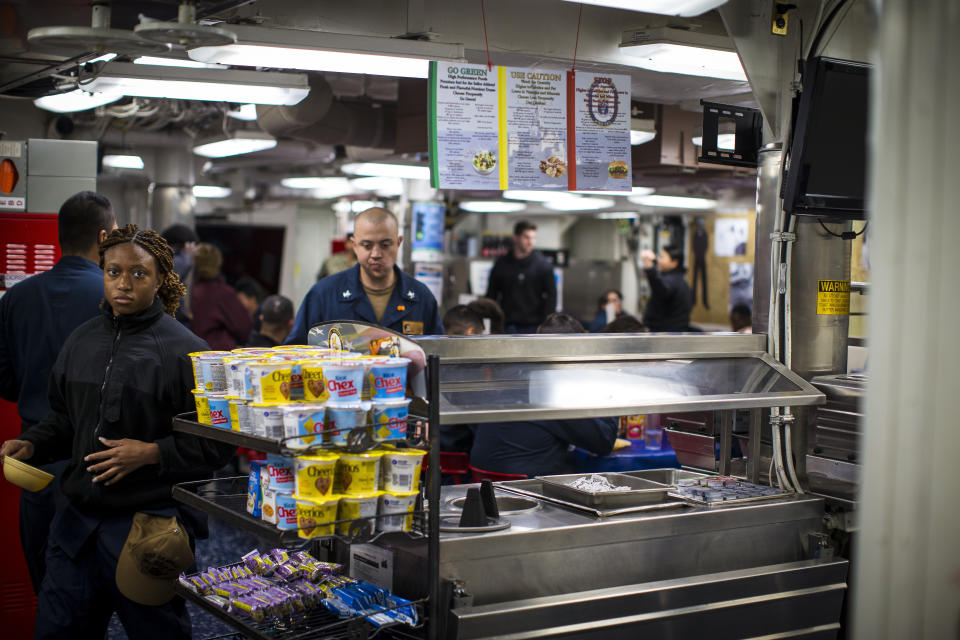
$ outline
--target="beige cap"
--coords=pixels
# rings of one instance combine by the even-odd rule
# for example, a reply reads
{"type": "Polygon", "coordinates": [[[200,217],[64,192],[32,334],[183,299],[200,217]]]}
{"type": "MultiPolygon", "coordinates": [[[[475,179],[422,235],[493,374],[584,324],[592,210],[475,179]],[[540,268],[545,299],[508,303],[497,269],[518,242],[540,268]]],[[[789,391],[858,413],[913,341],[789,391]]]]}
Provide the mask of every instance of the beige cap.
{"type": "Polygon", "coordinates": [[[129,599],[142,605],[155,606],[164,604],[173,598],[175,585],[180,573],[185,571],[193,564],[194,558],[187,532],[175,517],[166,517],[136,512],[127,538],[117,562],[116,583],[120,592],[129,599]]]}

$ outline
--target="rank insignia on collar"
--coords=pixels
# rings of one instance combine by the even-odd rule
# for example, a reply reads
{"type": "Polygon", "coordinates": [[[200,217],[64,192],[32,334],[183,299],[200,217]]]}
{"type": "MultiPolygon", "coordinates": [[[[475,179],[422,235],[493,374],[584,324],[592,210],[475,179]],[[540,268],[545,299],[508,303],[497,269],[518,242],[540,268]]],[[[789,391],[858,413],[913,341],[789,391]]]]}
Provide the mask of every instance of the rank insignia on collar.
{"type": "Polygon", "coordinates": [[[414,292],[412,290],[408,290],[408,291],[406,294],[407,297],[412,300],[415,296],[414,292]]]}
{"type": "Polygon", "coordinates": [[[342,293],[342,297],[346,298],[350,297],[351,293],[349,289],[347,289],[342,293]]]}

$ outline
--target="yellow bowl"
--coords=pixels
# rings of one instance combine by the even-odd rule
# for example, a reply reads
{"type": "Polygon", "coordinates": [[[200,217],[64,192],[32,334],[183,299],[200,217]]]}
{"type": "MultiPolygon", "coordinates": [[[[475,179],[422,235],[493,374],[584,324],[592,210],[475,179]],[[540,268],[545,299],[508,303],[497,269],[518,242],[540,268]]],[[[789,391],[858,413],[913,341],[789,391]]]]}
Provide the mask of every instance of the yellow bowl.
{"type": "Polygon", "coordinates": [[[3,469],[5,477],[8,481],[26,490],[34,492],[39,491],[47,486],[54,476],[49,473],[8,456],[5,456],[3,460],[3,469]]]}

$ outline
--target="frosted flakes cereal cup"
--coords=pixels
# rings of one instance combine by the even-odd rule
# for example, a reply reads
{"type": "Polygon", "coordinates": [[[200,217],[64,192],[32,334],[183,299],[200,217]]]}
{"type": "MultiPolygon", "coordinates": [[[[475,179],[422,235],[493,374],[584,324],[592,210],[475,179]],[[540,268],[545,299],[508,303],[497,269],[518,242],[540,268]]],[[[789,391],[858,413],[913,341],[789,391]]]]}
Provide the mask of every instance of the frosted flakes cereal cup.
{"type": "Polygon", "coordinates": [[[370,367],[369,376],[371,399],[403,398],[406,390],[407,366],[411,361],[403,356],[385,359],[372,363],[370,367]]]}
{"type": "Polygon", "coordinates": [[[298,528],[298,513],[297,502],[292,492],[282,491],[276,491],[274,500],[276,505],[276,524],[278,529],[285,530],[293,530],[298,528]]]}
{"type": "Polygon", "coordinates": [[[423,460],[426,452],[422,450],[412,449],[399,449],[392,451],[384,452],[381,461],[381,489],[388,492],[401,493],[406,493],[418,490],[423,460]]]}
{"type": "Polygon", "coordinates": [[[193,390],[194,399],[197,412],[197,422],[208,425],[211,424],[211,420],[208,397],[206,392],[201,390],[193,390]]]}
{"type": "MultiPolygon", "coordinates": [[[[380,492],[373,492],[365,494],[345,495],[340,496],[337,520],[356,520],[362,518],[372,518],[369,522],[372,531],[376,529],[376,524],[373,518],[377,514],[380,492]]],[[[350,534],[351,522],[342,522],[336,528],[338,533],[345,535],[350,534]]]]}
{"type": "Polygon", "coordinates": [[[230,401],[224,394],[214,393],[208,393],[207,398],[208,406],[210,414],[210,422],[211,426],[227,429],[231,429],[230,401]]]}
{"type": "Polygon", "coordinates": [[[406,398],[377,400],[372,402],[371,418],[374,441],[400,440],[406,437],[408,413],[408,408],[411,400],[406,398]]]}
{"type": "Polygon", "coordinates": [[[282,404],[268,403],[257,403],[255,402],[248,405],[253,424],[253,435],[257,435],[263,437],[273,439],[280,439],[283,434],[283,423],[282,404]]]}
{"type": "Polygon", "coordinates": [[[351,431],[362,429],[369,429],[368,416],[370,408],[370,402],[356,402],[348,404],[337,404],[327,403],[326,408],[326,430],[329,434],[331,443],[341,446],[347,446],[351,431]]]}
{"type": "Polygon", "coordinates": [[[347,403],[360,401],[365,369],[362,363],[338,360],[332,360],[323,362],[322,367],[326,390],[329,395],[328,402],[333,403],[347,403]]]}
{"type": "Polygon", "coordinates": [[[307,403],[326,402],[329,398],[323,374],[323,361],[319,359],[308,359],[301,362],[301,371],[304,399],[307,403]]]}
{"type": "Polygon", "coordinates": [[[305,539],[334,534],[334,522],[337,518],[340,496],[333,495],[317,499],[313,499],[295,495],[297,510],[297,518],[298,536],[305,539]]]}
{"type": "Polygon", "coordinates": [[[324,434],[325,416],[325,408],[323,404],[294,404],[281,406],[284,444],[291,449],[305,449],[321,443],[324,434]]]}
{"type": "Polygon", "coordinates": [[[379,465],[383,453],[379,451],[372,451],[363,453],[342,453],[337,464],[338,487],[340,493],[351,495],[372,493],[378,490],[379,476],[379,465]]]}
{"type": "Polygon", "coordinates": [[[274,403],[289,402],[292,372],[292,361],[278,360],[254,362],[248,365],[251,384],[251,397],[254,402],[265,403],[274,403]]]}
{"type": "Polygon", "coordinates": [[[300,496],[313,499],[324,498],[332,494],[337,464],[339,455],[322,453],[314,456],[300,456],[295,459],[296,469],[296,493],[300,496]]]}
{"type": "Polygon", "coordinates": [[[291,458],[274,454],[267,454],[267,474],[268,478],[266,486],[273,491],[293,491],[295,487],[295,465],[294,458],[291,458]]]}
{"type": "Polygon", "coordinates": [[[412,527],[413,512],[419,492],[392,493],[385,492],[380,495],[378,512],[380,516],[389,515],[377,518],[377,531],[381,532],[396,531],[410,531],[412,527]]]}

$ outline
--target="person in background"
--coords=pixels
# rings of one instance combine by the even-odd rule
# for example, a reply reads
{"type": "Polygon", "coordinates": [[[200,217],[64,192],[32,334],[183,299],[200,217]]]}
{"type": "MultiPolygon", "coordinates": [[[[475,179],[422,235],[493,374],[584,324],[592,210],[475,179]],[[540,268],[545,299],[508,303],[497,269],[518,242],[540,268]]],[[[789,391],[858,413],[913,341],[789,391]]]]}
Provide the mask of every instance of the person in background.
{"type": "MultiPolygon", "coordinates": [[[[562,474],[575,471],[572,447],[579,447],[599,455],[609,454],[613,449],[619,431],[619,418],[598,418],[594,419],[523,421],[483,424],[472,427],[473,441],[470,451],[470,464],[479,469],[502,473],[521,474],[529,476],[562,474]]],[[[572,316],[559,313],[550,316],[538,329],[538,333],[583,333],[583,326],[572,316]]],[[[459,427],[449,426],[441,432],[441,438],[454,442],[458,436],[451,431],[459,427]]]]}
{"type": "Polygon", "coordinates": [[[294,310],[292,302],[283,295],[273,295],[266,298],[262,303],[259,318],[261,325],[260,331],[253,331],[244,346],[251,347],[271,348],[280,344],[289,334],[293,326],[294,310]]]}
{"type": "Polygon", "coordinates": [[[623,314],[604,327],[600,332],[605,333],[639,333],[647,331],[641,321],[632,315],[627,314],[623,314]]]}
{"type": "Polygon", "coordinates": [[[345,237],[344,250],[333,254],[326,259],[317,275],[318,281],[327,276],[332,275],[353,267],[357,262],[357,257],[354,251],[354,232],[348,232],[345,237]]]}
{"type": "MultiPolygon", "coordinates": [[[[98,306],[103,297],[103,274],[98,264],[98,245],[116,225],[114,210],[108,199],[93,192],[85,191],[73,195],[63,203],[58,214],[58,239],[62,256],[52,268],[14,285],[0,299],[0,397],[17,403],[22,432],[45,418],[50,409],[47,397],[51,369],[63,344],[76,327],[98,314],[98,306]]],[[[22,491],[20,497],[20,534],[23,551],[34,592],[38,592],[44,574],[48,530],[54,515],[58,483],[56,479],[40,492],[22,491]]],[[[42,467],[57,477],[66,465],[63,461],[42,467]]]]}
{"type": "Polygon", "coordinates": [[[259,331],[261,327],[260,322],[260,317],[261,303],[265,297],[264,290],[260,283],[255,279],[248,275],[238,277],[233,287],[239,299],[243,305],[250,313],[253,320],[253,327],[254,331],[259,331]]]}
{"type": "Polygon", "coordinates": [[[505,317],[503,311],[498,304],[489,298],[483,297],[479,297],[465,305],[472,311],[481,317],[484,323],[484,334],[490,334],[497,335],[505,333],[505,317]]]}
{"type": "Polygon", "coordinates": [[[625,315],[622,308],[622,295],[618,290],[612,289],[608,289],[598,300],[598,311],[594,318],[586,328],[592,333],[600,332],[609,323],[620,316],[625,315]],[[609,306],[613,312],[608,316],[607,310],[609,306]]]}
{"type": "Polygon", "coordinates": [[[193,228],[183,224],[174,224],[163,231],[162,236],[174,252],[174,269],[186,289],[186,293],[181,299],[176,312],[176,319],[189,328],[192,317],[190,300],[194,275],[193,271],[195,250],[199,239],[193,228]]]}
{"type": "Polygon", "coordinates": [[[434,335],[443,334],[436,300],[428,288],[414,278],[401,271],[396,265],[397,255],[402,242],[396,217],[388,210],[375,207],[359,213],[354,222],[354,249],[359,263],[351,268],[323,279],[312,286],[302,302],[286,344],[306,344],[308,330],[316,324],[329,321],[361,321],[379,325],[398,333],[414,335],[434,335]]]}
{"type": "Polygon", "coordinates": [[[104,638],[111,614],[116,611],[130,638],[190,638],[190,623],[184,600],[173,597],[177,573],[191,569],[193,536],[205,537],[207,524],[203,516],[178,504],[171,496],[173,483],[198,479],[229,461],[232,446],[171,430],[173,417],[192,408],[193,369],[188,353],[207,349],[207,344],[172,318],[184,289],[173,269],[173,253],[159,234],[130,225],[110,232],[99,248],[104,299],[99,316],[86,321],[68,336],[50,375],[50,411],[42,421],[0,447],[0,454],[34,464],[69,459],[59,483],[63,498],[50,529],[47,570],[39,591],[35,638],[104,638]],[[123,559],[127,540],[143,540],[143,547],[130,566],[123,559]],[[171,539],[181,551],[172,561],[158,542],[171,539]],[[152,540],[140,536],[150,531],[152,540]]]}
{"type": "Polygon", "coordinates": [[[752,315],[750,307],[745,304],[741,303],[733,306],[730,313],[730,321],[733,331],[747,334],[752,333],[752,315]]]}
{"type": "Polygon", "coordinates": [[[253,327],[253,317],[246,307],[242,304],[235,290],[226,283],[221,273],[222,255],[218,248],[208,243],[199,243],[195,253],[195,280],[192,295],[193,318],[192,329],[196,335],[205,340],[213,350],[231,350],[247,339],[253,327]]]}
{"type": "Polygon", "coordinates": [[[520,221],[515,224],[512,250],[497,260],[490,273],[486,296],[498,304],[503,310],[506,317],[506,329],[508,333],[533,333],[549,314],[555,311],[557,299],[556,284],[551,263],[534,249],[536,242],[536,225],[527,221],[520,221]]]}
{"type": "Polygon", "coordinates": [[[692,293],[685,279],[681,264],[683,251],[676,245],[667,245],[657,255],[647,249],[641,252],[644,271],[651,288],[651,296],[647,303],[643,316],[643,323],[651,332],[677,332],[689,330],[690,313],[692,308],[692,293]]]}
{"type": "Polygon", "coordinates": [[[446,331],[446,335],[479,335],[483,334],[483,318],[473,311],[466,305],[456,305],[447,311],[443,318],[442,323],[446,331]]]}

